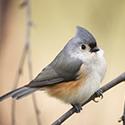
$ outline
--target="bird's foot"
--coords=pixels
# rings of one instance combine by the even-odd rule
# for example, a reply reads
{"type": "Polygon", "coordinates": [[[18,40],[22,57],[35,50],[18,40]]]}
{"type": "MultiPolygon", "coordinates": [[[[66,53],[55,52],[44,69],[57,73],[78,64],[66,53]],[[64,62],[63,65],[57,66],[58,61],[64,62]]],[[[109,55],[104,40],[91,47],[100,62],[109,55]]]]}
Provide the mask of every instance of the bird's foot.
{"type": "Polygon", "coordinates": [[[96,100],[96,98],[100,98],[100,100],[103,99],[103,92],[100,88],[97,92],[95,92],[93,101],[97,103],[100,101],[98,100],[96,100]]]}
{"type": "Polygon", "coordinates": [[[82,106],[79,104],[70,104],[75,108],[75,112],[78,113],[82,110],[82,106]]]}

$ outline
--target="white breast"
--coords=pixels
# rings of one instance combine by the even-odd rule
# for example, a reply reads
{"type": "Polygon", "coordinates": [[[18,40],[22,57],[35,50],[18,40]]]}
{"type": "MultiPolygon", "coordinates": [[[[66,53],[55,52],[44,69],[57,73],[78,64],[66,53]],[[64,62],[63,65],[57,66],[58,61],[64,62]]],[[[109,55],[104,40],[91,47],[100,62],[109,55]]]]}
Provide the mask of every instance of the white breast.
{"type": "Polygon", "coordinates": [[[88,99],[89,99],[92,94],[99,88],[100,84],[100,83],[102,80],[105,74],[106,68],[106,64],[105,60],[103,56],[103,52],[101,49],[100,51],[96,53],[93,53],[92,57],[93,56],[91,61],[87,63],[84,63],[83,70],[86,70],[87,72],[87,77],[83,84],[81,84],[81,86],[75,94],[74,96],[76,97],[71,100],[75,103],[82,103],[86,101],[88,99]]]}

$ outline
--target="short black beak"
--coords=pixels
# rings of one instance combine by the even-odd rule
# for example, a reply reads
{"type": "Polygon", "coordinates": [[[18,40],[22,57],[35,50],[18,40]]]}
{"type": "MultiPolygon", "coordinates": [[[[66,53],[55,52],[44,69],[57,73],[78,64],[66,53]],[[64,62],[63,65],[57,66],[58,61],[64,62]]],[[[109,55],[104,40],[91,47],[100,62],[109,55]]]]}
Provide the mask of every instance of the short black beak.
{"type": "Polygon", "coordinates": [[[90,52],[95,52],[99,51],[99,48],[97,47],[95,47],[91,49],[90,52]]]}

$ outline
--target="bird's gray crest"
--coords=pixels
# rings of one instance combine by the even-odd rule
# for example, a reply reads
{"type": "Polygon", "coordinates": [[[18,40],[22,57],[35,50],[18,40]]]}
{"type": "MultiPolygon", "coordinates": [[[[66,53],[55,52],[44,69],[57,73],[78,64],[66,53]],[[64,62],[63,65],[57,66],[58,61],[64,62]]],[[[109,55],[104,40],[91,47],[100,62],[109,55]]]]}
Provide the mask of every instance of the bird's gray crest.
{"type": "Polygon", "coordinates": [[[82,27],[78,26],[75,28],[77,29],[75,37],[78,38],[79,38],[84,41],[87,42],[96,42],[95,38],[94,37],[89,31],[82,27]]]}

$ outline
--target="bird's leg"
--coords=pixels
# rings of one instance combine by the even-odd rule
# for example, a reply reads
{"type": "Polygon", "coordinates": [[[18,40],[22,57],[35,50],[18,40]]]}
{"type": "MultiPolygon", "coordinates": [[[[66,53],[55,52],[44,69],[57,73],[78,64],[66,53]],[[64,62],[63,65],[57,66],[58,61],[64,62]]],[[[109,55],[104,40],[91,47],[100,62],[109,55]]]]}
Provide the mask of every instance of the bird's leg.
{"type": "Polygon", "coordinates": [[[82,110],[82,106],[80,104],[76,103],[77,104],[71,104],[75,109],[76,111],[74,112],[78,113],[82,110]]]}
{"type": "Polygon", "coordinates": [[[98,97],[101,99],[103,99],[103,94],[101,93],[103,93],[101,89],[100,89],[95,92],[93,101],[97,103],[100,101],[96,100],[97,96],[98,97]]]}

